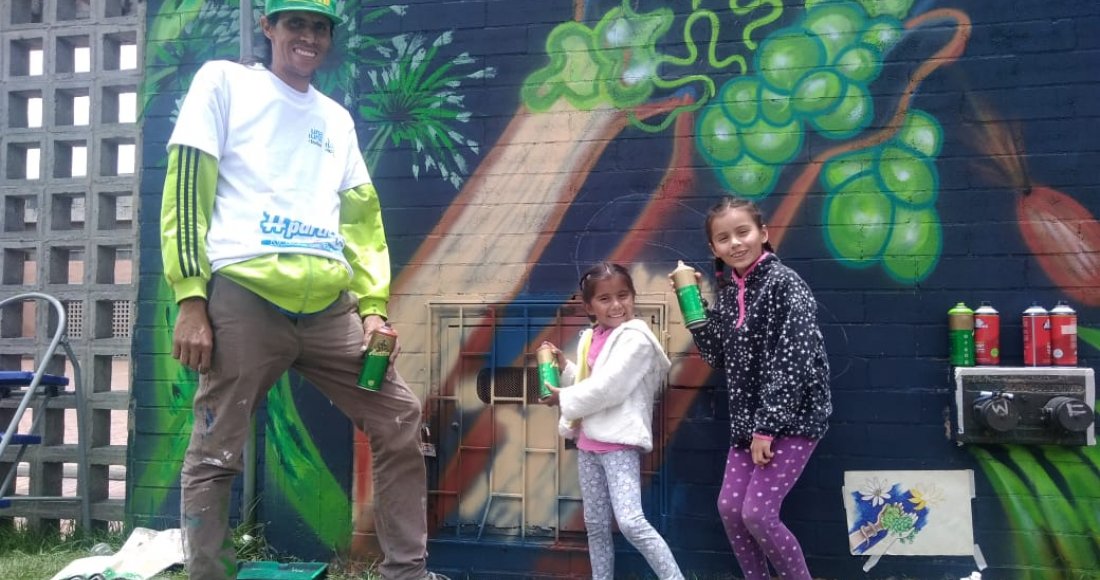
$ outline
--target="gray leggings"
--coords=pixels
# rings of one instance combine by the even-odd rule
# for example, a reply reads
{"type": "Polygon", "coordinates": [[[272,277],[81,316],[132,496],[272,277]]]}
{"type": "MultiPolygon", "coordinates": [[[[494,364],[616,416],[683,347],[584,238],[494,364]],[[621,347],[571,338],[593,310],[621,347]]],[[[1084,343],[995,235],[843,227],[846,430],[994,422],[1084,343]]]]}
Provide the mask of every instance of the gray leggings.
{"type": "Polygon", "coordinates": [[[593,580],[613,580],[615,559],[611,525],[613,514],[622,534],[643,556],[661,580],[680,580],[684,578],[668,545],[645,518],[641,504],[640,467],[640,452],[636,450],[621,450],[605,453],[578,451],[578,466],[585,524],[587,532],[593,580]]]}

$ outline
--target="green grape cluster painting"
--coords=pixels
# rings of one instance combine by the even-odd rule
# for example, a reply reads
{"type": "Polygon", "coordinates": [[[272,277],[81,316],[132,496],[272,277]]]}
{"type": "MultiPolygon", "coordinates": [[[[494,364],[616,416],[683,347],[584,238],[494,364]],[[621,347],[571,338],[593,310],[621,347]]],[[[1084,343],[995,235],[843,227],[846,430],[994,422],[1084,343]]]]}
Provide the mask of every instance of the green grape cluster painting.
{"type": "Polygon", "coordinates": [[[545,42],[549,64],[529,75],[520,96],[531,111],[544,112],[563,105],[588,114],[607,109],[627,111],[634,128],[653,133],[665,130],[680,116],[693,115],[692,145],[724,191],[757,201],[779,193],[784,204],[769,225],[776,231],[787,227],[817,176],[828,197],[823,215],[825,244],[838,262],[853,269],[880,266],[887,277],[903,285],[914,285],[933,273],[943,244],[935,203],[938,193],[936,158],[942,145],[942,128],[932,113],[910,109],[910,102],[923,78],[960,56],[970,31],[966,14],[946,8],[909,17],[910,1],[819,0],[806,2],[804,12],[792,13],[778,1],[730,2],[727,13],[711,10],[696,0],[685,17],[664,6],[644,13],[627,1],[607,11],[593,27],[574,21],[555,26],[545,42]],[[892,51],[922,26],[946,24],[951,35],[944,46],[911,73],[905,86],[891,99],[880,99],[890,110],[877,112],[870,85],[879,79],[892,51]],[[738,24],[742,26],[738,51],[719,38],[738,24]],[[680,33],[684,50],[670,51],[661,40],[680,33]],[[655,120],[643,108],[664,104],[665,115],[655,120]],[[788,24],[769,27],[789,14],[788,24]],[[823,145],[806,146],[811,138],[820,140],[823,145]]]}
{"type": "Polygon", "coordinates": [[[793,26],[770,33],[761,43],[754,60],[757,75],[736,77],[723,85],[717,97],[700,115],[696,135],[701,150],[729,191],[748,198],[760,198],[772,193],[784,165],[793,160],[802,149],[805,127],[810,127],[826,138],[837,140],[855,136],[871,122],[874,112],[867,85],[879,76],[884,53],[901,39],[901,22],[886,15],[871,20],[862,7],[854,3],[820,3],[807,10],[805,17],[793,26]]]}
{"type": "Polygon", "coordinates": [[[938,191],[938,174],[934,161],[942,142],[942,131],[931,115],[912,109],[893,139],[879,146],[838,156],[826,163],[820,180],[828,195],[822,219],[828,247],[836,258],[856,267],[865,267],[879,262],[891,277],[901,282],[919,281],[927,276],[937,263],[942,243],[940,222],[934,206],[938,191]]]}
{"type": "MultiPolygon", "coordinates": [[[[852,2],[810,2],[804,17],[794,25],[772,32],[761,42],[754,61],[755,75],[734,78],[721,87],[717,97],[700,113],[695,135],[701,152],[728,191],[755,200],[772,194],[787,165],[796,159],[802,151],[808,128],[828,140],[839,141],[856,137],[870,125],[875,112],[868,85],[879,77],[885,56],[904,36],[904,24],[891,14],[871,15],[862,5],[852,2]]],[[[943,140],[938,121],[926,112],[908,111],[897,134],[884,142],[825,161],[820,183],[829,196],[822,217],[827,247],[835,258],[850,267],[865,268],[879,263],[891,278],[906,285],[921,281],[935,269],[943,241],[934,204],[939,187],[934,161],[943,140]]]]}

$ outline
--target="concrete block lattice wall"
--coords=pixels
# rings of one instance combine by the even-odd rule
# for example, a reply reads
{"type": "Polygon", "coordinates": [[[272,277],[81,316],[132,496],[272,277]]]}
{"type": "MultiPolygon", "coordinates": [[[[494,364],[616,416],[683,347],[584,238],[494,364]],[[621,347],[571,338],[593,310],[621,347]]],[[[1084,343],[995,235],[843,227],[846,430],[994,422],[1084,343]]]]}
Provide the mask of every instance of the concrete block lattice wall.
{"type": "MultiPolygon", "coordinates": [[[[95,526],[119,525],[124,517],[124,488],[130,372],[130,341],[135,290],[135,207],[140,137],[136,106],[142,59],[144,3],[127,0],[8,0],[0,4],[0,51],[3,65],[0,97],[0,243],[3,277],[0,292],[5,296],[33,290],[56,296],[65,306],[68,339],[78,357],[89,407],[90,465],[89,492],[95,526]]],[[[33,495],[75,494],[76,424],[72,398],[52,402],[48,410],[46,444],[29,450],[19,467],[16,492],[33,495]]],[[[1,312],[0,369],[33,371],[52,334],[54,313],[29,303],[12,305],[1,312]]],[[[17,502],[0,516],[26,518],[31,525],[67,523],[80,514],[76,504],[17,502]]],[[[49,372],[74,377],[60,350],[49,372]]],[[[18,401],[0,400],[0,416],[10,417],[18,401]]]]}

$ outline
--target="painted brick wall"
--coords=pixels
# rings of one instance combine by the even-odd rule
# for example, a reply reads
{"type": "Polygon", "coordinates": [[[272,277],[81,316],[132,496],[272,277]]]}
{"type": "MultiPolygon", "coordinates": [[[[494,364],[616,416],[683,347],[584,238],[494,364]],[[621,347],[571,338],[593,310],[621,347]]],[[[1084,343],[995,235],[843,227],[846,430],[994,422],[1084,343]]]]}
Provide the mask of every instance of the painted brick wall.
{"type": "MultiPolygon", "coordinates": [[[[842,486],[846,470],[974,470],[973,531],[993,578],[1083,578],[1095,573],[1100,557],[1100,453],[1093,449],[956,445],[953,381],[947,355],[946,311],[957,302],[990,301],[1002,314],[1003,365],[1022,364],[1020,313],[1033,302],[1069,301],[1080,313],[1080,366],[1094,366],[1100,346],[1100,179],[1100,106],[1094,92],[1100,84],[1100,5],[1090,0],[773,2],[743,12],[722,2],[467,0],[343,4],[355,30],[338,32],[333,55],[343,66],[317,83],[347,105],[360,122],[360,141],[382,199],[395,276],[391,315],[406,338],[399,368],[433,412],[448,374],[433,374],[428,302],[463,301],[510,305],[571,300],[580,270],[602,258],[632,263],[641,299],[668,305],[667,343],[675,365],[663,403],[661,458],[646,508],[685,568],[703,577],[737,569],[713,507],[729,442],[724,382],[695,356],[664,276],[680,259],[712,273],[702,228],[704,211],[725,191],[756,198],[780,243],[777,253],[813,287],[830,358],[835,411],[829,432],[784,507],[783,519],[800,539],[815,577],[862,578],[864,558],[849,555],[842,486]],[[868,61],[842,75],[820,14],[830,10],[841,28],[839,46],[861,44],[868,61]],[[732,96],[739,83],[764,83],[775,92],[744,109],[732,96]],[[798,80],[818,72],[827,91],[797,94],[798,80]],[[840,167],[846,153],[857,156],[858,169],[840,167]],[[846,170],[869,181],[836,178],[846,170]]],[[[135,522],[171,522],[177,508],[179,442],[194,381],[166,356],[173,307],[160,278],[157,217],[166,143],[177,101],[198,64],[212,57],[235,57],[237,11],[217,3],[153,1],[149,5],[141,218],[141,294],[135,338],[135,424],[128,513],[135,522]]],[[[574,544],[519,540],[482,542],[447,527],[459,517],[434,502],[432,564],[474,578],[584,574],[574,544]]],[[[260,484],[272,541],[313,556],[331,549],[369,552],[370,526],[319,523],[287,500],[294,486],[268,473],[260,484]]],[[[885,557],[866,577],[957,578],[977,569],[970,556],[885,557]]],[[[340,430],[315,461],[353,510],[363,508],[351,495],[362,447],[340,430]]],[[[341,419],[316,410],[325,403],[293,391],[310,430],[341,419]]],[[[625,544],[620,555],[622,578],[646,566],[625,544]]],[[[456,446],[478,434],[473,428],[456,436],[434,429],[437,444],[456,446]]],[[[449,469],[430,457],[433,474],[449,469]]]]}

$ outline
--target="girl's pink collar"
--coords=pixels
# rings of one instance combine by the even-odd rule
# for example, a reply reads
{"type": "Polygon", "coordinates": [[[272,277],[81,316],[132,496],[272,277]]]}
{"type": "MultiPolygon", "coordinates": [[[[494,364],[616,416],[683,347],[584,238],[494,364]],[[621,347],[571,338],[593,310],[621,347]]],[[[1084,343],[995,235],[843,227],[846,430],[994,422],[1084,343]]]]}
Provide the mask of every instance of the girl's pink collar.
{"type": "Polygon", "coordinates": [[[742,280],[746,278],[755,268],[759,264],[773,254],[768,251],[764,251],[746,270],[744,276],[738,276],[734,268],[730,268],[730,276],[731,280],[741,279],[742,280]]]}
{"type": "Polygon", "coordinates": [[[593,336],[596,337],[610,334],[614,329],[609,327],[604,326],[598,323],[593,329],[593,336]]]}

